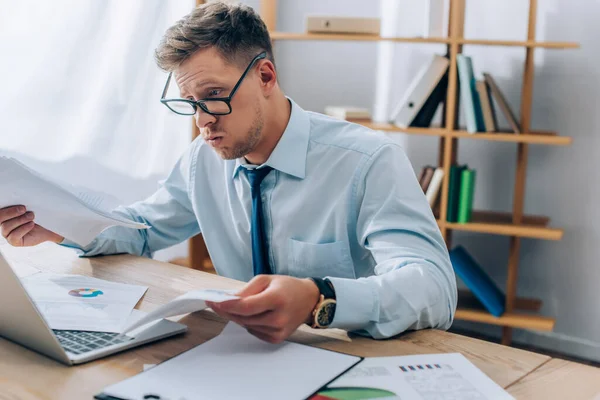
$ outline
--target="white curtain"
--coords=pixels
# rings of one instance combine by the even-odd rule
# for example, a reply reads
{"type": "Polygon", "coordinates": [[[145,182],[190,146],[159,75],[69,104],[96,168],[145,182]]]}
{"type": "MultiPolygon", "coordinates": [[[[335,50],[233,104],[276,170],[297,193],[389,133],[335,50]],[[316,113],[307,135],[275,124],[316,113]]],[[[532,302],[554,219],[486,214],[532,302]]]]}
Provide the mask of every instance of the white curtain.
{"type": "Polygon", "coordinates": [[[0,0],[0,150],[46,161],[59,162],[77,157],[83,157],[119,174],[139,178],[165,175],[189,142],[191,134],[191,119],[171,113],[158,101],[167,76],[154,63],[153,54],[165,29],[193,9],[194,0],[0,0]]]}

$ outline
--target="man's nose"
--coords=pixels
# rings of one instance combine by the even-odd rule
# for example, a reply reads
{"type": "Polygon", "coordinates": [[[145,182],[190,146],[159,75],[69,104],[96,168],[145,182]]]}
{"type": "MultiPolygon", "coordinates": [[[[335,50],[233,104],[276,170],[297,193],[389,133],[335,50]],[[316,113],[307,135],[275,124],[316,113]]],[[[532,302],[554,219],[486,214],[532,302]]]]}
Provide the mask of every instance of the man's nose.
{"type": "Polygon", "coordinates": [[[198,107],[194,116],[196,123],[197,127],[200,129],[204,128],[210,124],[212,124],[216,122],[216,117],[205,112],[201,109],[198,107]]]}

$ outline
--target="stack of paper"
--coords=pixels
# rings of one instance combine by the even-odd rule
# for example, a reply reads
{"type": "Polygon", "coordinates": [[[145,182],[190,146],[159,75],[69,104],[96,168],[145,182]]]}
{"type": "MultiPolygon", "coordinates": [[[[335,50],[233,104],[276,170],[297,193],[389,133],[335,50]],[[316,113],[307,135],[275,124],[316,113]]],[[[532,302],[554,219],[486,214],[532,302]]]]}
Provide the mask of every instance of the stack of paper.
{"type": "Polygon", "coordinates": [[[34,211],[36,223],[82,246],[89,244],[97,235],[110,226],[122,226],[135,229],[147,229],[148,225],[132,221],[113,212],[114,204],[110,204],[105,195],[86,189],[54,181],[29,168],[13,158],[0,157],[0,208],[16,205],[25,205],[29,211],[34,211]]]}
{"type": "Polygon", "coordinates": [[[77,275],[67,275],[47,273],[39,273],[22,278],[23,285],[51,329],[107,332],[120,333],[129,319],[133,309],[148,288],[143,286],[116,283],[89,277],[77,275]]]}
{"type": "Polygon", "coordinates": [[[456,353],[449,354],[435,354],[389,357],[380,357],[366,358],[357,365],[314,395],[310,400],[378,399],[426,400],[432,399],[445,400],[465,399],[474,400],[506,400],[515,399],[505,391],[471,363],[463,355],[456,353]]]}

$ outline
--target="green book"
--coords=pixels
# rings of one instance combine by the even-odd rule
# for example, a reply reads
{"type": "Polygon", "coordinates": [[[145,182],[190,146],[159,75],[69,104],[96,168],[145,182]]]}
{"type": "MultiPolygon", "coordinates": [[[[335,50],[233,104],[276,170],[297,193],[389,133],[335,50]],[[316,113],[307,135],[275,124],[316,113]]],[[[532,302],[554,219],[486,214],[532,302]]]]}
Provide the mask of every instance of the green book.
{"type": "Polygon", "coordinates": [[[447,222],[457,222],[458,218],[458,209],[460,189],[461,173],[467,166],[452,165],[450,169],[449,182],[449,187],[447,211],[447,222]]]}
{"type": "Polygon", "coordinates": [[[460,192],[458,208],[458,216],[457,223],[465,223],[470,222],[471,218],[476,172],[475,170],[469,169],[464,169],[461,173],[460,192]]]}

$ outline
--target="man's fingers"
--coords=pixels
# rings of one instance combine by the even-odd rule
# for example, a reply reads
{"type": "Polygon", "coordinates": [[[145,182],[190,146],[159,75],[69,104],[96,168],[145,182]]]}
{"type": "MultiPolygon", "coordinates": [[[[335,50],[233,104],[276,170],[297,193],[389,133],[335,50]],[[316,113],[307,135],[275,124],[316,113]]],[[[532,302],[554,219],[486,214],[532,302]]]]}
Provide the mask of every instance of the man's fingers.
{"type": "Polygon", "coordinates": [[[238,316],[250,316],[260,314],[274,309],[278,306],[273,301],[272,296],[267,289],[271,281],[272,277],[265,275],[259,275],[252,279],[237,295],[241,297],[240,299],[230,300],[216,304],[208,303],[214,305],[213,310],[217,312],[217,310],[238,316]]]}
{"type": "Polygon", "coordinates": [[[31,212],[26,212],[26,213],[14,218],[7,220],[1,224],[1,230],[2,236],[6,238],[10,235],[12,231],[21,226],[29,222],[34,220],[34,214],[31,212]]]}
{"type": "Polygon", "coordinates": [[[257,315],[249,316],[233,316],[238,324],[248,327],[263,327],[268,328],[269,331],[274,331],[282,329],[289,323],[288,317],[283,313],[275,311],[268,311],[257,315]]]}
{"type": "Polygon", "coordinates": [[[23,242],[23,237],[31,231],[35,226],[35,222],[31,221],[13,230],[6,238],[9,244],[16,247],[18,246],[22,246],[23,242]]]}
{"type": "Polygon", "coordinates": [[[260,339],[269,343],[275,344],[280,343],[284,340],[282,339],[281,339],[277,336],[270,334],[254,328],[247,328],[247,331],[251,334],[260,339]]]}
{"type": "Polygon", "coordinates": [[[271,277],[267,275],[258,275],[245,285],[237,294],[238,296],[243,297],[252,296],[264,291],[269,285],[271,281],[271,277]]]}
{"type": "Polygon", "coordinates": [[[267,291],[255,295],[239,299],[226,301],[219,304],[216,308],[221,311],[238,316],[251,316],[263,313],[275,309],[277,306],[273,300],[273,296],[267,291]]]}
{"type": "Polygon", "coordinates": [[[0,209],[0,224],[3,224],[4,222],[22,215],[26,212],[26,208],[24,206],[20,205],[18,206],[12,206],[0,209]]]}

